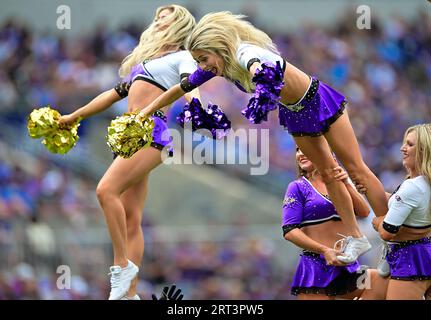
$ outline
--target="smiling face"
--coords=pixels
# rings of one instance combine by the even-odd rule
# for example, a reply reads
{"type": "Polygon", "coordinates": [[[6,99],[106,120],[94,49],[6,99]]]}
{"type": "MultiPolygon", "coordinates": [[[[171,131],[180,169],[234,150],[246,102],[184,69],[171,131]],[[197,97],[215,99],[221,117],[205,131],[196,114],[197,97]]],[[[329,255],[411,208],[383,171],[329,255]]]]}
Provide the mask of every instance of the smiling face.
{"type": "Polygon", "coordinates": [[[201,50],[195,50],[190,52],[198,64],[200,68],[206,71],[210,71],[217,75],[217,76],[221,76],[223,73],[224,67],[225,65],[223,59],[219,56],[213,53],[207,51],[201,50]]]}
{"type": "Polygon", "coordinates": [[[415,131],[411,131],[406,135],[405,140],[401,148],[400,149],[402,156],[403,165],[407,170],[412,177],[417,175],[417,172],[418,168],[416,168],[416,147],[417,149],[416,142],[416,133],[415,131]]]}
{"type": "Polygon", "coordinates": [[[167,17],[173,13],[172,9],[166,8],[161,11],[155,19],[154,22],[155,23],[154,28],[155,31],[158,32],[162,31],[169,27],[170,23],[166,23],[167,17]]]}
{"type": "Polygon", "coordinates": [[[307,174],[315,170],[313,163],[303,154],[301,150],[297,147],[296,150],[296,160],[298,165],[301,170],[306,172],[307,174]]]}

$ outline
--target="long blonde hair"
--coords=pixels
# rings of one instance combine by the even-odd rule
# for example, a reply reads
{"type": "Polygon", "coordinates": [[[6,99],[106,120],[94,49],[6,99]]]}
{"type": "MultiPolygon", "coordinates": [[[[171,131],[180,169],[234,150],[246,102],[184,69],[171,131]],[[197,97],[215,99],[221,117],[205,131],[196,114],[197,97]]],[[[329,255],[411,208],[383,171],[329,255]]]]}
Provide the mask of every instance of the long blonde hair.
{"type": "Polygon", "coordinates": [[[246,70],[240,66],[237,60],[236,52],[241,42],[253,44],[278,54],[276,46],[268,35],[264,32],[256,28],[249,22],[244,20],[247,17],[243,15],[235,15],[228,11],[218,12],[206,14],[197,24],[186,44],[186,48],[191,51],[198,50],[203,50],[221,56],[226,64],[222,75],[231,80],[238,80],[249,93],[253,87],[251,80],[251,74],[246,70]]]}
{"type": "Polygon", "coordinates": [[[425,176],[431,185],[431,124],[420,124],[408,128],[405,133],[404,138],[404,144],[406,141],[407,135],[412,132],[416,133],[416,144],[415,165],[417,169],[419,174],[425,176]]]}
{"type": "Polygon", "coordinates": [[[195,19],[187,9],[178,5],[172,4],[157,8],[154,20],[140,36],[139,44],[134,49],[123,61],[119,70],[119,75],[123,77],[129,74],[132,67],[138,63],[143,61],[146,59],[151,59],[158,56],[162,53],[168,50],[173,52],[179,50],[185,46],[185,41],[196,24],[195,19]],[[173,12],[163,20],[169,26],[164,30],[155,33],[156,20],[161,11],[167,9],[173,12]]]}

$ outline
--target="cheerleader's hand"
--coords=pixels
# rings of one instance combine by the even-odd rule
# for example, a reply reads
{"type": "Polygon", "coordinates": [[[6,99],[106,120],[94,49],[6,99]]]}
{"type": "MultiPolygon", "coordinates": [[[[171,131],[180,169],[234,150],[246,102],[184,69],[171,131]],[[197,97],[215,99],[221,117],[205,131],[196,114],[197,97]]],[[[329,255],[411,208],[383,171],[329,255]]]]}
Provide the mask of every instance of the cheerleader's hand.
{"type": "Polygon", "coordinates": [[[152,300],[182,300],[184,296],[185,295],[181,294],[182,290],[178,288],[179,289],[176,289],[176,285],[172,285],[170,288],[167,286],[165,286],[159,299],[157,297],[155,294],[152,294],[152,300]]]}
{"type": "Polygon", "coordinates": [[[337,180],[342,182],[346,184],[348,183],[348,175],[346,171],[340,166],[338,166],[333,169],[335,173],[334,179],[335,178],[337,180]]]}
{"type": "Polygon", "coordinates": [[[72,113],[73,114],[64,115],[59,118],[58,123],[60,128],[65,128],[69,127],[75,123],[76,122],[80,120],[79,117],[78,117],[72,113]]]}
{"type": "Polygon", "coordinates": [[[324,252],[323,254],[326,261],[326,264],[330,266],[345,266],[346,264],[337,259],[338,254],[339,255],[342,255],[342,252],[338,250],[334,250],[334,249],[328,247],[324,252]]]}
{"type": "Polygon", "coordinates": [[[144,109],[140,111],[137,115],[138,118],[143,122],[148,119],[150,115],[145,111],[145,107],[144,109]]]}
{"type": "Polygon", "coordinates": [[[367,190],[363,185],[359,184],[354,184],[356,189],[357,189],[358,192],[365,195],[367,191],[367,190]]]}

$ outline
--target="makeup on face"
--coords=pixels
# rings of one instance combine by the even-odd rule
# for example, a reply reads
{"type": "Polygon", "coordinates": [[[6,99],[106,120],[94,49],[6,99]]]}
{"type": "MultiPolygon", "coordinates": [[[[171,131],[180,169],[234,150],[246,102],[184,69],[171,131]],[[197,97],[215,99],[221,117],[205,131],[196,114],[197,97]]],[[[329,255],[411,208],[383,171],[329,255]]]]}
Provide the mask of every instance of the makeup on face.
{"type": "Polygon", "coordinates": [[[414,173],[416,170],[416,134],[415,132],[411,132],[409,133],[408,133],[402,146],[401,146],[400,150],[402,154],[402,158],[403,166],[410,172],[414,173]]]}
{"type": "Polygon", "coordinates": [[[221,76],[223,72],[224,64],[223,59],[219,56],[213,53],[207,51],[201,50],[195,50],[191,52],[191,53],[193,57],[198,64],[201,69],[212,72],[218,76],[221,76]]]}
{"type": "Polygon", "coordinates": [[[314,170],[314,166],[312,162],[303,154],[301,150],[297,147],[296,150],[296,160],[300,168],[305,171],[309,172],[313,170],[314,170]]]}

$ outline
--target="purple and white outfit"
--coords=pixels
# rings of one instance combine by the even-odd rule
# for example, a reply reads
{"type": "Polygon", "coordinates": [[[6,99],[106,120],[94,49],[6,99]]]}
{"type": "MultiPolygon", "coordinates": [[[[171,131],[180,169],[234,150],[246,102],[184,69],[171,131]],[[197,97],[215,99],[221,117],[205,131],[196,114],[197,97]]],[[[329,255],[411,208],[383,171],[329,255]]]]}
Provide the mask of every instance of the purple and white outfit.
{"type": "MultiPolygon", "coordinates": [[[[329,86],[312,76],[307,90],[299,101],[292,105],[288,105],[278,102],[279,114],[279,122],[292,136],[318,136],[327,132],[331,124],[333,123],[342,115],[347,102],[344,96],[329,86]]],[[[274,65],[278,63],[281,67],[280,72],[284,73],[286,66],[286,61],[279,55],[271,51],[252,44],[242,43],[237,50],[237,59],[239,64],[245,69],[249,70],[252,64],[256,62],[274,65]]],[[[199,69],[182,82],[182,89],[187,92],[207,81],[216,75],[199,69]]],[[[242,91],[247,92],[240,83],[234,79],[229,79],[242,91]]],[[[248,117],[251,122],[258,123],[262,120],[266,120],[266,116],[256,122],[252,119],[248,117]]]]}
{"type": "MultiPolygon", "coordinates": [[[[423,176],[419,176],[404,181],[396,192],[390,197],[388,205],[389,210],[383,221],[383,227],[387,232],[395,234],[398,232],[401,226],[422,229],[431,227],[431,210],[430,206],[431,196],[431,189],[429,181],[423,176]]],[[[389,248],[386,258],[390,268],[390,275],[391,279],[402,280],[424,280],[431,279],[431,238],[421,238],[423,239],[398,242],[388,242],[389,248]]]]}
{"type": "MultiPolygon", "coordinates": [[[[181,78],[186,78],[191,74],[196,71],[197,65],[190,53],[184,50],[165,55],[161,57],[150,60],[146,60],[134,66],[129,74],[120,82],[114,88],[120,97],[124,98],[128,96],[129,89],[133,82],[139,80],[148,82],[164,91],[181,82],[181,78]]],[[[169,155],[173,155],[172,137],[168,134],[162,134],[168,129],[166,117],[162,111],[157,110],[151,118],[155,121],[155,126],[152,134],[153,138],[152,146],[162,151],[167,146],[169,155]]]]}
{"type": "MultiPolygon", "coordinates": [[[[327,265],[324,256],[320,254],[306,250],[304,250],[301,255],[298,266],[292,281],[291,292],[294,296],[302,293],[309,294],[325,294],[329,296],[342,295],[357,290],[357,281],[364,271],[360,269],[360,265],[357,261],[344,267],[327,265]]],[[[283,236],[295,228],[300,228],[312,225],[321,224],[331,220],[342,221],[331,201],[316,190],[307,178],[302,177],[290,183],[287,189],[283,203],[282,222],[283,236]]]]}

